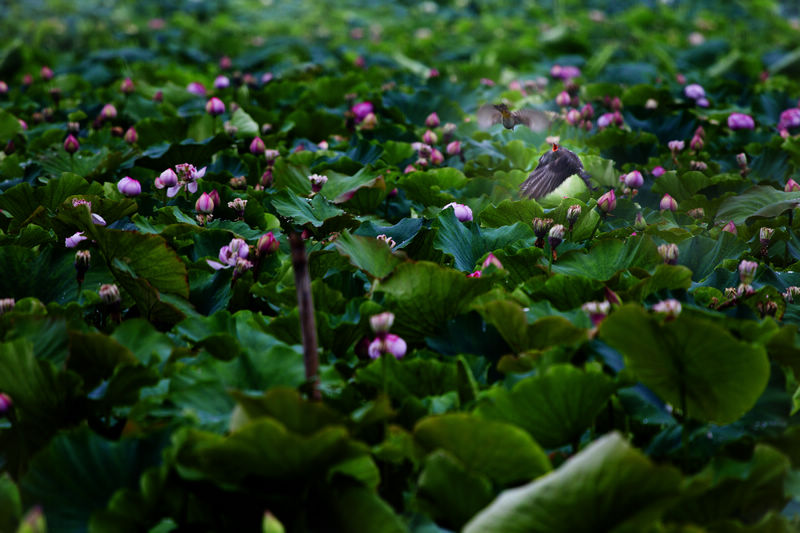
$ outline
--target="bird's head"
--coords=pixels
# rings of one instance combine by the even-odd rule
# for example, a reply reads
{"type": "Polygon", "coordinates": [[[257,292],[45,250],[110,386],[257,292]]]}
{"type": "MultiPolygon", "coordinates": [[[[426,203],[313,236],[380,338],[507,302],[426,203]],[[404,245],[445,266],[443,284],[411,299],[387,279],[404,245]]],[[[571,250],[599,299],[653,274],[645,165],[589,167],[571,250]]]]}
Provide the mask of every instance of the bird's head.
{"type": "Polygon", "coordinates": [[[509,117],[511,113],[508,107],[505,103],[501,103],[499,104],[495,104],[494,107],[498,112],[500,112],[503,117],[509,117]]]}

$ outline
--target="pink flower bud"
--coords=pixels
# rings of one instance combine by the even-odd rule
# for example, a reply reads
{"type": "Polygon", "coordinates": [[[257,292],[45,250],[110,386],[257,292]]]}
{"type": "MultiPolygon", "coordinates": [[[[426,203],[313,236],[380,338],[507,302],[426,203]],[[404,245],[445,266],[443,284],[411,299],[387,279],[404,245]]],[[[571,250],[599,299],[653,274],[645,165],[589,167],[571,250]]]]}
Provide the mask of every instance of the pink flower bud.
{"type": "Polygon", "coordinates": [[[409,173],[414,172],[418,169],[415,168],[413,164],[410,164],[406,166],[404,170],[404,174],[408,174],[409,173]]]}
{"type": "Polygon", "coordinates": [[[433,113],[429,114],[425,121],[425,126],[429,128],[435,128],[439,126],[440,120],[436,112],[431,112],[433,113]]]}
{"type": "Polygon", "coordinates": [[[668,194],[664,194],[660,202],[659,206],[662,212],[668,210],[673,212],[677,210],[677,203],[675,199],[668,194]]]}
{"type": "Polygon", "coordinates": [[[7,83],[1,80],[0,81],[0,95],[4,95],[7,94],[9,89],[7,83]]]}
{"type": "Polygon", "coordinates": [[[279,242],[271,231],[267,233],[262,235],[258,240],[256,247],[256,252],[259,256],[263,255],[267,255],[271,254],[275,252],[279,249],[279,242]]]}
{"type": "Polygon", "coordinates": [[[694,135],[696,136],[693,136],[690,142],[690,149],[696,151],[697,151],[701,150],[704,146],[704,141],[702,137],[698,135],[694,135]]]}
{"type": "Polygon", "coordinates": [[[154,93],[154,94],[152,98],[153,101],[158,102],[162,102],[163,100],[163,91],[159,90],[154,93]]]}
{"type": "Polygon", "coordinates": [[[799,184],[794,180],[790,178],[787,182],[784,188],[785,192],[793,192],[800,191],[800,184],[799,184]]]}
{"type": "Polygon", "coordinates": [[[601,196],[598,200],[598,207],[602,213],[606,214],[614,210],[616,206],[616,197],[613,189],[606,193],[601,196]]]}
{"type": "Polygon", "coordinates": [[[745,153],[740,153],[736,155],[736,160],[739,167],[743,169],[747,168],[747,157],[745,153]]]}
{"type": "Polygon", "coordinates": [[[635,170],[625,175],[624,181],[627,186],[633,188],[640,188],[643,184],[643,177],[640,171],[635,170]]]}
{"type": "Polygon", "coordinates": [[[266,147],[264,141],[259,137],[255,137],[251,143],[249,147],[250,152],[255,155],[260,155],[266,153],[266,147]]]}
{"type": "Polygon", "coordinates": [[[201,83],[197,82],[192,82],[187,85],[186,91],[190,93],[197,96],[206,96],[206,89],[201,83]]]}
{"type": "Polygon", "coordinates": [[[379,334],[370,344],[368,348],[368,354],[373,359],[378,359],[384,352],[392,355],[398,359],[402,358],[406,353],[407,349],[407,344],[400,336],[388,333],[383,334],[379,334]]]}
{"type": "Polygon", "coordinates": [[[452,141],[447,145],[446,150],[447,154],[453,156],[453,155],[457,155],[461,153],[461,145],[460,141],[452,141]]]}
{"type": "Polygon", "coordinates": [[[590,119],[594,117],[594,111],[593,107],[590,103],[586,103],[581,109],[581,114],[582,118],[586,119],[590,119]]]}
{"type": "Polygon", "coordinates": [[[379,333],[388,332],[393,324],[395,317],[393,313],[387,311],[372,316],[370,319],[370,325],[374,333],[379,333]]]}
{"type": "Polygon", "coordinates": [[[121,295],[118,287],[114,284],[102,284],[98,292],[101,299],[104,304],[109,305],[121,302],[121,295]]]}
{"type": "Polygon", "coordinates": [[[778,130],[786,130],[793,128],[800,127],[800,108],[791,108],[785,110],[781,112],[778,124],[778,130]]]}
{"type": "Polygon", "coordinates": [[[49,81],[53,78],[54,74],[51,68],[47,66],[43,66],[40,71],[41,78],[45,81],[49,81]]]}
{"type": "MultiPolygon", "coordinates": [[[[13,405],[13,402],[11,398],[8,394],[0,392],[0,416],[4,415],[10,410],[13,405]]],[[[0,314],[2,314],[7,310],[0,307],[0,314]]],[[[12,301],[13,303],[13,299],[9,299],[12,301]]]]}
{"type": "Polygon", "coordinates": [[[709,101],[705,98],[704,97],[696,100],[696,104],[700,107],[705,108],[709,107],[709,101]]]}
{"type": "Polygon", "coordinates": [[[100,118],[104,120],[113,119],[117,117],[117,110],[113,104],[105,104],[100,113],[100,118]]]}
{"type": "Polygon", "coordinates": [[[473,220],[473,216],[471,208],[466,205],[457,203],[456,202],[452,202],[444,206],[442,210],[445,210],[452,207],[454,211],[456,217],[459,221],[464,222],[473,220]]]}
{"type": "Polygon", "coordinates": [[[582,120],[581,112],[576,109],[570,109],[566,115],[566,122],[569,124],[574,126],[579,124],[582,120]]]}
{"type": "Polygon", "coordinates": [[[621,110],[622,106],[622,102],[618,96],[616,96],[612,99],[610,107],[613,111],[617,111],[621,110]]]}
{"type": "Polygon", "coordinates": [[[209,99],[206,105],[206,112],[213,116],[218,116],[225,112],[225,105],[218,97],[213,97],[209,99]]]}
{"type": "Polygon", "coordinates": [[[224,57],[220,58],[219,65],[220,69],[225,70],[229,70],[232,66],[232,60],[227,56],[222,56],[224,57]]]}
{"type": "Polygon", "coordinates": [[[365,130],[369,130],[373,129],[377,126],[378,122],[377,116],[373,113],[369,113],[363,119],[360,124],[361,129],[365,130]]]}
{"type": "Polygon", "coordinates": [[[434,149],[433,151],[432,149],[430,160],[432,164],[437,165],[443,163],[444,159],[443,155],[438,149],[434,149]]]}
{"type": "Polygon", "coordinates": [[[130,77],[126,77],[120,84],[120,91],[125,94],[129,94],[133,92],[135,88],[132,80],[130,77]]]}
{"type": "Polygon", "coordinates": [[[697,100],[705,97],[705,93],[704,89],[701,85],[697,84],[691,84],[684,87],[684,92],[685,96],[693,100],[697,100]]]}
{"type": "Polygon", "coordinates": [[[214,202],[208,194],[204,192],[197,200],[195,205],[195,209],[198,213],[207,214],[212,213],[215,206],[214,202]]]}
{"type": "Polygon", "coordinates": [[[657,178],[664,174],[666,172],[664,168],[660,166],[657,166],[653,168],[651,172],[653,176],[657,178]]]}
{"type": "Polygon", "coordinates": [[[616,123],[616,118],[614,113],[605,113],[598,118],[597,123],[598,128],[603,129],[611,125],[616,123]]]}
{"type": "Polygon", "coordinates": [[[485,260],[484,260],[482,264],[482,268],[488,268],[490,264],[494,266],[498,269],[503,269],[503,266],[499,259],[492,253],[489,253],[485,260]]]}
{"type": "Polygon", "coordinates": [[[731,113],[728,117],[727,122],[728,126],[731,130],[746,129],[754,129],[755,125],[754,121],[752,117],[746,114],[740,113],[731,113]]]}
{"type": "Polygon", "coordinates": [[[118,183],[117,187],[120,193],[128,197],[138,196],[141,192],[141,185],[139,181],[135,179],[126,176],[121,179],[118,183]]]}
{"type": "Polygon", "coordinates": [[[561,107],[565,107],[569,105],[571,101],[571,98],[568,92],[562,90],[557,96],[555,101],[557,105],[561,107]]]}
{"type": "Polygon", "coordinates": [[[22,82],[25,87],[30,86],[33,82],[33,77],[30,73],[26,73],[23,77],[22,82]]]}
{"type": "Polygon", "coordinates": [[[351,111],[354,117],[357,124],[363,121],[365,117],[374,111],[372,103],[368,101],[363,101],[365,102],[360,102],[351,107],[351,111]]]}
{"type": "Polygon", "coordinates": [[[671,152],[675,153],[681,151],[685,148],[685,142],[681,140],[673,140],[668,142],[668,148],[669,148],[671,152]]]}
{"type": "Polygon", "coordinates": [[[438,139],[437,135],[431,130],[429,129],[423,134],[422,139],[424,143],[431,146],[435,144],[437,144],[436,143],[438,139]]]}
{"type": "Polygon", "coordinates": [[[80,145],[77,139],[71,134],[69,134],[64,142],[63,147],[66,152],[73,154],[79,150],[80,145]]]}
{"type": "Polygon", "coordinates": [[[125,133],[123,138],[126,142],[130,144],[134,144],[138,142],[138,134],[135,128],[132,125],[125,133]]]}
{"type": "Polygon", "coordinates": [[[230,80],[227,76],[221,75],[216,77],[213,84],[215,88],[219,90],[227,88],[230,86],[230,80]]]}
{"type": "Polygon", "coordinates": [[[729,221],[722,229],[722,231],[728,232],[734,235],[737,235],[738,233],[737,229],[733,221],[729,221]]]}
{"type": "Polygon", "coordinates": [[[740,278],[740,282],[744,285],[750,285],[753,281],[755,277],[758,267],[758,263],[753,261],[744,260],[739,263],[738,269],[740,278]]]}

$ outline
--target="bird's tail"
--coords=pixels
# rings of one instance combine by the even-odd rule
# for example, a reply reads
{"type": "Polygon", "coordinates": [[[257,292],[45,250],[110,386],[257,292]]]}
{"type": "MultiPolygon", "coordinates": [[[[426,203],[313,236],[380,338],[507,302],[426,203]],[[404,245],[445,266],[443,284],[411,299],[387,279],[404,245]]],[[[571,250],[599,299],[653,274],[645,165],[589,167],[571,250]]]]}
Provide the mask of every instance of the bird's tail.
{"type": "Polygon", "coordinates": [[[590,183],[591,175],[586,172],[587,171],[581,170],[579,174],[578,175],[582,178],[588,189],[592,190],[596,190],[597,188],[590,183]]]}

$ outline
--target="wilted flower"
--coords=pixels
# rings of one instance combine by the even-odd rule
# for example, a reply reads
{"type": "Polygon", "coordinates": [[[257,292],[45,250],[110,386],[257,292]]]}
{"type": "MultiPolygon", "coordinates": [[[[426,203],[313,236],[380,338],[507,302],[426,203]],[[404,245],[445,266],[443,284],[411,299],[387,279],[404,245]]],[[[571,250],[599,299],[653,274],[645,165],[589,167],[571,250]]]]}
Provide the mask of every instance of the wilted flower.
{"type": "Polygon", "coordinates": [[[138,134],[135,128],[132,126],[127,129],[125,133],[123,138],[127,143],[131,144],[135,144],[138,140],[138,134]]]}
{"type": "Polygon", "coordinates": [[[643,184],[643,177],[640,171],[635,170],[625,175],[624,182],[628,187],[635,188],[640,188],[643,184]]]}
{"type": "Polygon", "coordinates": [[[118,287],[114,284],[102,284],[98,292],[100,297],[104,304],[109,305],[121,302],[121,295],[118,287]]]}
{"type": "Polygon", "coordinates": [[[597,203],[598,207],[603,214],[606,214],[614,210],[616,206],[616,197],[613,189],[602,195],[599,199],[597,203]]]}
{"type": "Polygon", "coordinates": [[[380,358],[383,353],[388,353],[399,359],[405,355],[407,350],[407,344],[402,338],[394,334],[386,333],[377,336],[370,344],[368,348],[369,358],[376,359],[380,358]]]}
{"type": "Polygon", "coordinates": [[[550,246],[553,250],[559,246],[563,240],[565,232],[564,226],[560,224],[555,224],[550,230],[548,234],[548,241],[550,246]]]}
{"type": "Polygon", "coordinates": [[[213,116],[218,116],[225,112],[225,104],[220,99],[216,97],[212,97],[207,103],[205,108],[207,113],[213,116]]]}
{"type": "Polygon", "coordinates": [[[117,187],[120,193],[128,197],[138,196],[141,192],[141,185],[139,181],[129,177],[124,177],[118,182],[117,187]]]}
{"type": "Polygon", "coordinates": [[[390,237],[384,234],[381,234],[376,237],[379,241],[382,241],[386,243],[390,248],[394,248],[396,246],[396,242],[390,237]]]}
{"type": "Polygon", "coordinates": [[[78,232],[65,239],[65,247],[69,248],[73,248],[77,246],[80,242],[88,239],[83,234],[83,232],[78,232]]]}
{"type": "Polygon", "coordinates": [[[664,174],[666,172],[664,168],[661,166],[657,166],[653,168],[651,172],[653,176],[657,178],[664,174]]]}
{"type": "Polygon", "coordinates": [[[312,192],[319,192],[328,180],[327,176],[317,174],[313,174],[307,177],[311,183],[312,187],[312,192]]]}
{"type": "Polygon", "coordinates": [[[208,194],[204,192],[200,196],[196,201],[195,206],[195,211],[202,214],[209,214],[213,212],[215,206],[214,202],[208,194]]]}
{"type": "Polygon", "coordinates": [[[676,200],[667,193],[661,198],[659,206],[662,212],[668,210],[673,212],[677,210],[677,204],[676,200]]]}
{"type": "Polygon", "coordinates": [[[545,218],[535,217],[532,222],[534,232],[537,237],[541,239],[547,234],[549,230],[552,226],[554,221],[550,218],[545,218]]]}
{"type": "Polygon", "coordinates": [[[84,199],[78,198],[72,198],[72,207],[78,207],[82,205],[86,206],[86,207],[90,214],[93,224],[105,226],[107,222],[98,214],[91,212],[91,202],[84,199]]]}
{"type": "Polygon", "coordinates": [[[451,202],[443,207],[442,210],[445,210],[452,207],[456,217],[459,221],[464,222],[473,220],[473,216],[471,208],[467,205],[461,204],[455,202],[451,202]]]}
{"type": "Polygon", "coordinates": [[[256,253],[260,256],[267,255],[271,254],[275,252],[279,249],[279,242],[271,231],[267,233],[262,235],[259,239],[256,246],[256,253]]]}
{"type": "Polygon", "coordinates": [[[793,192],[800,191],[800,184],[799,184],[794,180],[790,178],[787,182],[784,188],[785,192],[793,192]]]}
{"type": "Polygon", "coordinates": [[[73,154],[79,150],[80,145],[77,139],[71,134],[67,136],[67,137],[63,145],[64,150],[70,154],[73,154]]]}
{"type": "Polygon", "coordinates": [[[188,84],[186,91],[197,96],[206,96],[206,90],[204,86],[198,82],[192,82],[188,84]]]}
{"type": "Polygon", "coordinates": [[[433,112],[427,116],[425,122],[425,126],[429,128],[434,128],[439,126],[440,120],[436,112],[433,112]]]}
{"type": "Polygon", "coordinates": [[[247,203],[247,199],[242,198],[238,197],[227,203],[229,208],[235,211],[239,217],[243,216],[247,203]]]}
{"type": "Polygon", "coordinates": [[[667,315],[667,319],[673,319],[679,315],[681,311],[681,305],[679,301],[675,299],[670,299],[661,301],[653,305],[652,310],[659,313],[664,313],[667,315]]]}
{"type": "Polygon", "coordinates": [[[756,272],[758,268],[758,263],[753,261],[744,260],[739,263],[738,269],[740,278],[740,282],[745,285],[750,285],[753,281],[755,277],[756,272]]]}
{"type": "Polygon", "coordinates": [[[677,265],[679,252],[677,245],[673,243],[669,243],[658,246],[658,252],[659,254],[666,264],[677,265]]]}
{"type": "Polygon", "coordinates": [[[235,280],[242,276],[245,272],[253,267],[253,263],[246,259],[241,257],[237,257],[235,261],[234,269],[232,279],[235,280]]]}
{"type": "Polygon", "coordinates": [[[749,296],[755,293],[755,289],[749,284],[741,283],[736,289],[736,297],[740,298],[745,296],[749,296]]]}
{"type": "Polygon", "coordinates": [[[220,75],[215,78],[214,83],[214,87],[217,89],[224,89],[230,87],[230,79],[226,76],[220,75]]]}
{"type": "Polygon", "coordinates": [[[393,324],[395,317],[393,313],[387,311],[372,316],[370,319],[370,325],[374,333],[379,333],[388,332],[393,324]]]}
{"type": "Polygon", "coordinates": [[[762,246],[768,244],[772,237],[774,233],[774,229],[767,227],[761,227],[759,231],[759,239],[762,246]]]}
{"type": "Polygon", "coordinates": [[[582,310],[588,314],[592,323],[596,328],[608,314],[610,310],[610,304],[607,300],[602,302],[595,301],[582,304],[582,310]]]}
{"type": "Polygon", "coordinates": [[[696,100],[703,98],[705,98],[705,93],[704,89],[701,85],[697,84],[691,84],[684,87],[684,92],[685,96],[691,99],[696,100]]]}
{"type": "Polygon", "coordinates": [[[263,140],[259,137],[255,137],[250,144],[249,149],[252,154],[256,155],[260,155],[266,153],[266,146],[263,140]]]}
{"type": "Polygon", "coordinates": [[[569,230],[572,231],[575,223],[579,218],[581,214],[582,209],[580,205],[577,204],[569,206],[566,215],[566,219],[569,225],[569,230]]]}
{"type": "Polygon", "coordinates": [[[746,114],[740,113],[732,113],[728,116],[727,123],[729,128],[733,130],[744,129],[754,129],[755,125],[754,121],[752,117],[746,114]]]}
{"type": "Polygon", "coordinates": [[[793,303],[794,299],[800,296],[800,287],[794,286],[789,286],[783,294],[784,300],[788,303],[793,303]]]}
{"type": "Polygon", "coordinates": [[[120,84],[120,91],[125,94],[129,94],[133,92],[135,88],[132,80],[130,77],[126,77],[120,84]]]}
{"type": "Polygon", "coordinates": [[[220,261],[207,260],[207,263],[216,270],[228,268],[236,266],[237,260],[247,258],[249,252],[249,248],[246,242],[242,239],[238,238],[233,238],[229,244],[222,247],[219,251],[218,257],[220,261]]]}
{"type": "Polygon", "coordinates": [[[0,315],[1,315],[11,310],[15,307],[15,298],[2,298],[0,301],[0,315]]]}
{"type": "Polygon", "coordinates": [[[695,208],[687,211],[687,214],[691,217],[699,220],[704,218],[705,217],[705,213],[703,208],[695,208]]]}

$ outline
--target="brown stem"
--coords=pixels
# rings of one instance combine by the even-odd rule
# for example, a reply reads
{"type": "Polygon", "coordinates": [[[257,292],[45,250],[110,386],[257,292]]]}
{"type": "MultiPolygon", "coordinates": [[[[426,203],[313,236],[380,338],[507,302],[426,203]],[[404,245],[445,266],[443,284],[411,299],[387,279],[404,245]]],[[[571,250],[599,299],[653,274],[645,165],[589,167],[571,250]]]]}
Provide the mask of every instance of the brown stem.
{"type": "Polygon", "coordinates": [[[304,352],[305,375],[311,386],[311,398],[315,400],[321,400],[319,387],[318,372],[319,363],[316,330],[310,278],[308,267],[308,260],[304,242],[299,233],[292,231],[289,236],[293,268],[294,270],[301,330],[304,352]]]}

